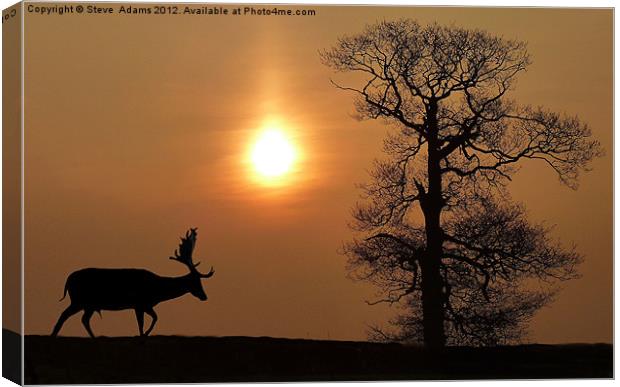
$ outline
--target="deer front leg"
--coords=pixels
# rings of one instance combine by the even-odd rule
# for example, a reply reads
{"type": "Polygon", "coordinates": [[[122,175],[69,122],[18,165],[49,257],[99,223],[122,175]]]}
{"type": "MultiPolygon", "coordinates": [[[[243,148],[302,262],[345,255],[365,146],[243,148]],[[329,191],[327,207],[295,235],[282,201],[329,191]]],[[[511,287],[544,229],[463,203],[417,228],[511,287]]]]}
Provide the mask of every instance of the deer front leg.
{"type": "Polygon", "coordinates": [[[144,336],[144,311],[141,309],[135,309],[135,312],[138,325],[139,331],[140,336],[144,336]]]}
{"type": "Polygon", "coordinates": [[[145,335],[148,336],[153,329],[157,321],[158,317],[154,310],[151,308],[147,309],[145,311],[151,318],[152,319],[151,324],[147,331],[146,331],[145,335]]]}

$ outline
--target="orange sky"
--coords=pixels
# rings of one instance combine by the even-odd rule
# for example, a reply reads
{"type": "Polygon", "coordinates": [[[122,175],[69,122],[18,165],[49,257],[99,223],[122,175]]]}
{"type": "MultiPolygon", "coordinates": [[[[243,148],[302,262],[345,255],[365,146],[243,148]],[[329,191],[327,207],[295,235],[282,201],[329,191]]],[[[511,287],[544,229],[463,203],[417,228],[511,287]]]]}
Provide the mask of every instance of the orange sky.
{"type": "MultiPolygon", "coordinates": [[[[556,224],[555,235],[567,244],[574,242],[585,256],[581,279],[566,283],[556,302],[539,313],[533,322],[531,340],[541,342],[611,342],[612,332],[612,10],[582,10],[302,6],[317,9],[316,17],[75,15],[49,16],[26,14],[25,27],[25,244],[25,330],[31,334],[47,334],[68,301],[59,302],[67,274],[81,267],[144,267],[163,275],[183,275],[184,267],[167,259],[188,226],[200,228],[195,258],[215,267],[218,274],[203,283],[210,300],[204,304],[189,296],[157,306],[159,321],[154,334],[278,336],[364,340],[367,324],[383,323],[397,310],[383,306],[368,307],[363,301],[373,297],[375,288],[346,279],[345,258],[337,251],[352,235],[347,226],[350,208],[361,194],[354,184],[364,182],[374,157],[381,157],[381,140],[387,133],[383,123],[354,121],[351,95],[334,89],[329,78],[347,79],[322,66],[317,51],[330,47],[340,35],[358,32],[368,23],[401,17],[486,30],[495,34],[527,41],[533,64],[520,78],[513,96],[521,102],[581,116],[606,149],[606,156],[593,162],[593,171],[583,176],[578,192],[562,186],[551,171],[536,163],[525,164],[510,187],[515,200],[524,201],[533,220],[556,224]],[[245,164],[248,147],[264,121],[278,120],[303,153],[287,183],[276,188],[256,184],[245,164]]],[[[137,331],[132,311],[103,312],[103,320],[93,319],[93,330],[100,335],[134,335],[137,331]]],[[[75,316],[62,328],[65,335],[86,335],[75,316]]]]}

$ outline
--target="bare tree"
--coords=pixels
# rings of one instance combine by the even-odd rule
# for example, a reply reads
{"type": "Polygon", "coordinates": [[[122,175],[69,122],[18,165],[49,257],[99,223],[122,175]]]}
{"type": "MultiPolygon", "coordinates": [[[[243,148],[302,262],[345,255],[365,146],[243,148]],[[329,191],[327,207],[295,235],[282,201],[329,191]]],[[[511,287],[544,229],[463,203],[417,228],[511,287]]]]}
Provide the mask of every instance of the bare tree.
{"type": "Polygon", "coordinates": [[[591,138],[590,130],[577,117],[566,117],[539,107],[521,106],[509,98],[516,76],[527,68],[529,61],[525,43],[493,36],[483,31],[433,25],[423,26],[412,20],[398,20],[368,26],[361,34],[340,38],[334,47],[321,53],[323,62],[337,71],[354,73],[360,76],[359,86],[335,86],[356,94],[355,105],[360,119],[382,119],[395,129],[385,141],[386,160],[377,161],[371,174],[371,182],[363,186],[366,200],[355,208],[353,226],[363,237],[346,246],[354,276],[372,281],[385,291],[385,302],[395,302],[406,296],[421,303],[421,330],[425,345],[437,348],[446,345],[446,322],[453,327],[449,334],[471,338],[481,329],[492,329],[501,325],[495,306],[517,302],[506,315],[530,314],[549,299],[549,291],[527,293],[531,300],[525,305],[511,296],[515,286],[533,277],[545,280],[574,278],[574,266],[581,258],[572,250],[566,251],[551,242],[545,229],[528,225],[521,207],[510,205],[506,185],[516,170],[517,163],[526,159],[538,160],[554,170],[563,184],[576,189],[579,174],[600,151],[599,143],[591,138]],[[482,316],[466,315],[472,311],[482,316]]]}

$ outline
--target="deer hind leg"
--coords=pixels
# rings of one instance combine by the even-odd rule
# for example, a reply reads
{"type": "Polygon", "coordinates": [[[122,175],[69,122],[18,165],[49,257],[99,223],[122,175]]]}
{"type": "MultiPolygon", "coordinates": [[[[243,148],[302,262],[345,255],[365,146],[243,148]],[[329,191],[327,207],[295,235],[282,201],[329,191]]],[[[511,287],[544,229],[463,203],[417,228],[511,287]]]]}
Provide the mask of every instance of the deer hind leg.
{"type": "Polygon", "coordinates": [[[139,331],[140,336],[144,336],[144,311],[141,309],[135,309],[135,313],[138,325],[139,331]]]}
{"type": "Polygon", "coordinates": [[[64,323],[68,318],[77,313],[81,310],[81,308],[73,305],[69,305],[62,313],[53,329],[53,331],[51,335],[52,337],[56,337],[61,329],[64,323]]]}
{"type": "Polygon", "coordinates": [[[147,336],[150,334],[154,327],[158,319],[158,317],[154,310],[151,308],[147,309],[145,311],[151,318],[152,319],[150,327],[149,327],[145,333],[146,337],[147,336]]]}
{"type": "Polygon", "coordinates": [[[92,310],[85,310],[81,320],[84,326],[91,338],[95,338],[90,326],[90,320],[95,311],[92,310]]]}

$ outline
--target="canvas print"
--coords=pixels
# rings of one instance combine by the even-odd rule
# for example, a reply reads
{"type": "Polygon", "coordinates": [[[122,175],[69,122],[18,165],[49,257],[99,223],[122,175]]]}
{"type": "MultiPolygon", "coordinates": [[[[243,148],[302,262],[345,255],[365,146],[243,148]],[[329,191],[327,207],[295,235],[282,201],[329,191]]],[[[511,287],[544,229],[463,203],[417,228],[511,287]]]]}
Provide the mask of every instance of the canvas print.
{"type": "Polygon", "coordinates": [[[613,109],[613,9],[598,8],[516,8],[92,2],[25,2],[3,11],[3,257],[3,375],[19,384],[76,384],[613,378],[612,209],[613,109]]]}

